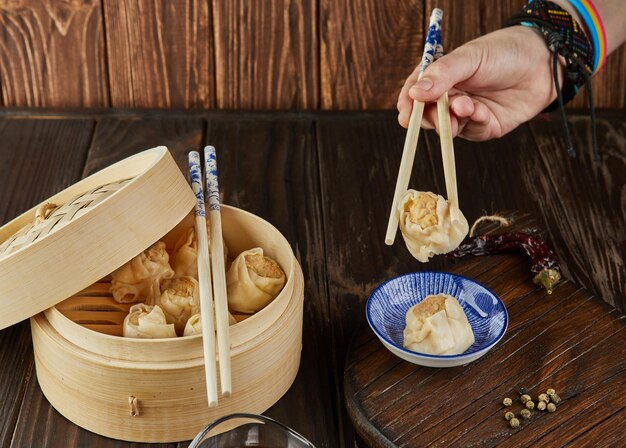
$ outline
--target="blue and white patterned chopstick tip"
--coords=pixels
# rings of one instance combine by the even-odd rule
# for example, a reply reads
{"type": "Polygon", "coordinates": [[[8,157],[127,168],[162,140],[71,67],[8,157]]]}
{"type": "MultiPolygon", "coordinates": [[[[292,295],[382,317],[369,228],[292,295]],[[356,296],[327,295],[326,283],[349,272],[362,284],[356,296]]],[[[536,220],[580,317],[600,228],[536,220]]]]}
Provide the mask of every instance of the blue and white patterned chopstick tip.
{"type": "Polygon", "coordinates": [[[436,8],[431,12],[429,27],[427,34],[423,55],[420,67],[420,74],[424,72],[428,66],[438,57],[443,53],[441,29],[441,23],[443,15],[443,10],[436,8]]]}
{"type": "Polygon", "coordinates": [[[212,146],[206,146],[204,149],[207,197],[208,199],[208,206],[210,211],[220,211],[218,175],[216,156],[216,149],[212,146]]]}
{"type": "Polygon", "coordinates": [[[189,165],[189,176],[192,189],[196,197],[195,216],[200,216],[205,217],[206,215],[202,182],[202,175],[199,152],[195,151],[190,151],[188,155],[189,165]]]}

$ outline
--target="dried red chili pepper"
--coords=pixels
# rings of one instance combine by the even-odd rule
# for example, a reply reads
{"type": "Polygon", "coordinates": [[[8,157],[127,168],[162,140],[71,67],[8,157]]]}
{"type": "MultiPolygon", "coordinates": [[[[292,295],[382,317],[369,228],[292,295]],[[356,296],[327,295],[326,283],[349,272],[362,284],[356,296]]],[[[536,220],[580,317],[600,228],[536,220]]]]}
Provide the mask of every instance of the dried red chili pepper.
{"type": "Polygon", "coordinates": [[[454,251],[446,256],[450,259],[458,259],[468,255],[486,255],[519,250],[523,250],[532,260],[531,271],[536,274],[533,280],[536,284],[542,286],[551,294],[553,287],[557,284],[561,277],[560,263],[556,255],[538,235],[520,231],[513,231],[490,235],[476,235],[469,238],[454,251]]]}

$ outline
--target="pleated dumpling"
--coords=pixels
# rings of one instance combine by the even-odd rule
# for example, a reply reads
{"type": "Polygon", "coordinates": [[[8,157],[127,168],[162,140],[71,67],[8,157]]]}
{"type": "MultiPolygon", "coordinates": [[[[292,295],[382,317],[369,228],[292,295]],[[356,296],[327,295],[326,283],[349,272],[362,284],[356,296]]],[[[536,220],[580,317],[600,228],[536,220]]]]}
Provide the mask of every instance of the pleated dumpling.
{"type": "Polygon", "coordinates": [[[182,334],[189,318],[193,315],[199,313],[200,307],[198,281],[192,277],[188,276],[182,277],[175,277],[164,283],[160,297],[157,303],[162,309],[168,323],[174,324],[177,333],[182,334]]]}
{"type": "MultiPolygon", "coordinates": [[[[187,322],[184,329],[183,336],[190,336],[202,333],[201,314],[199,313],[190,317],[187,322]]],[[[237,322],[233,316],[229,312],[229,325],[233,325],[237,322]]]]}
{"type": "Polygon", "coordinates": [[[131,338],[146,338],[150,339],[161,338],[172,338],[177,336],[173,324],[168,324],[164,314],[159,306],[152,306],[141,303],[132,306],[123,323],[123,336],[131,338]]]}
{"type": "MultiPolygon", "coordinates": [[[[172,252],[172,266],[177,276],[190,276],[198,280],[197,255],[197,242],[195,236],[195,229],[192,225],[184,231],[180,236],[172,252]]],[[[224,260],[226,261],[228,250],[224,241],[223,245],[224,249],[224,260]]],[[[207,220],[207,231],[210,236],[210,229],[207,220]]]]}
{"type": "Polygon", "coordinates": [[[160,287],[164,281],[174,276],[174,272],[169,265],[169,257],[164,243],[159,241],[143,252],[116,270],[111,275],[111,292],[116,302],[125,303],[144,302],[153,306],[160,295],[160,287]]]}
{"type": "Polygon", "coordinates": [[[409,189],[398,206],[399,226],[407,247],[412,255],[420,262],[426,262],[434,255],[447,253],[457,248],[468,233],[468,223],[461,211],[457,209],[458,219],[452,220],[451,215],[451,206],[442,196],[429,192],[421,192],[409,189]]]}
{"type": "Polygon", "coordinates": [[[172,252],[171,263],[177,277],[178,276],[190,276],[197,279],[198,275],[197,262],[197,243],[195,237],[195,231],[194,227],[190,227],[182,233],[175,246],[172,252]]]}
{"type": "Polygon", "coordinates": [[[406,326],[404,330],[404,347],[415,352],[436,355],[451,355],[464,353],[474,342],[474,334],[462,307],[454,297],[444,294],[428,295],[424,300],[410,308],[406,315],[406,326]]]}
{"type": "Polygon", "coordinates": [[[254,248],[243,252],[235,259],[227,273],[226,277],[227,281],[228,299],[229,308],[234,311],[249,314],[259,311],[272,301],[281,291],[286,281],[286,276],[276,261],[263,255],[263,248],[254,248]]]}
{"type": "Polygon", "coordinates": [[[187,322],[184,329],[183,336],[190,336],[202,333],[201,316],[199,312],[190,317],[187,322]]]}

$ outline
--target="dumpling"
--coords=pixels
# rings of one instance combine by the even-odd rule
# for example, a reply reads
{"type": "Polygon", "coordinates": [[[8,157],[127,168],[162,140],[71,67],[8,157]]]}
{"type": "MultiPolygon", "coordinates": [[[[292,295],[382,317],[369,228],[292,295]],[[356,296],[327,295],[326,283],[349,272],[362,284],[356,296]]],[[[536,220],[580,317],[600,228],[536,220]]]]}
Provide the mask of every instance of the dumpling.
{"type": "Polygon", "coordinates": [[[162,309],[168,323],[174,324],[177,333],[182,334],[189,318],[193,315],[199,313],[200,308],[199,293],[199,286],[197,280],[192,277],[185,276],[183,277],[175,277],[167,282],[163,285],[162,292],[157,303],[162,309]]]}
{"type": "MultiPolygon", "coordinates": [[[[183,336],[190,336],[203,333],[202,332],[201,317],[200,312],[190,317],[187,322],[184,329],[183,336]]],[[[238,323],[233,316],[229,312],[229,326],[238,323]]]]}
{"type": "Polygon", "coordinates": [[[190,276],[197,279],[198,275],[197,262],[197,244],[195,238],[195,229],[192,226],[182,233],[173,250],[171,260],[172,258],[172,268],[174,269],[176,276],[190,276]]]}
{"type": "Polygon", "coordinates": [[[174,273],[169,264],[169,256],[165,249],[165,243],[159,241],[143,252],[116,270],[111,275],[111,292],[115,300],[120,303],[144,302],[153,306],[160,295],[161,284],[166,280],[173,277],[174,273]]]}
{"type": "Polygon", "coordinates": [[[408,309],[406,316],[406,326],[404,330],[404,347],[412,351],[435,355],[451,355],[464,353],[474,342],[474,334],[462,307],[454,297],[444,294],[428,295],[423,301],[408,309]]]}
{"type": "Polygon", "coordinates": [[[39,224],[48,218],[48,217],[54,210],[59,207],[55,204],[46,202],[38,207],[35,212],[35,225],[39,224]]]}
{"type": "Polygon", "coordinates": [[[167,324],[165,316],[163,312],[159,306],[152,306],[141,303],[132,306],[123,323],[123,336],[131,338],[147,338],[151,339],[158,338],[172,338],[177,336],[173,324],[167,324]]]}
{"type": "MultiPolygon", "coordinates": [[[[198,280],[197,255],[197,243],[195,237],[195,228],[192,226],[182,233],[172,251],[172,266],[177,276],[190,276],[198,280]]],[[[224,259],[226,264],[228,250],[224,241],[223,245],[224,249],[224,259]]],[[[210,236],[209,226],[207,221],[207,228],[210,236]]]]}
{"type": "Polygon", "coordinates": [[[190,317],[187,322],[184,329],[183,336],[190,336],[202,333],[201,316],[199,312],[190,317]]]}
{"type": "Polygon", "coordinates": [[[408,249],[413,256],[420,262],[427,262],[434,254],[445,254],[457,248],[468,233],[468,223],[461,211],[457,209],[458,219],[453,221],[451,217],[451,206],[442,196],[429,192],[420,192],[413,190],[408,190],[398,206],[399,220],[399,226],[408,249]]]}
{"type": "Polygon", "coordinates": [[[270,258],[263,255],[263,248],[254,248],[243,252],[235,259],[226,275],[229,308],[237,312],[250,314],[259,311],[272,301],[282,289],[286,281],[286,276],[278,264],[270,258]]]}

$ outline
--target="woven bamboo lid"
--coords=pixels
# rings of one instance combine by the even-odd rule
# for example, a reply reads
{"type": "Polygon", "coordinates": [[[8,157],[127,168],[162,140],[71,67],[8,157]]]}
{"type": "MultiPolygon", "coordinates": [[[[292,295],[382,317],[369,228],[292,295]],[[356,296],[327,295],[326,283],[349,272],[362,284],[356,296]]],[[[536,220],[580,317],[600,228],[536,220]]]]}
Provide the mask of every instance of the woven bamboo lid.
{"type": "Polygon", "coordinates": [[[134,155],[88,177],[60,192],[0,228],[0,330],[49,308],[104,277],[158,240],[183,219],[194,208],[195,198],[187,182],[166,147],[161,146],[134,155]]]}

